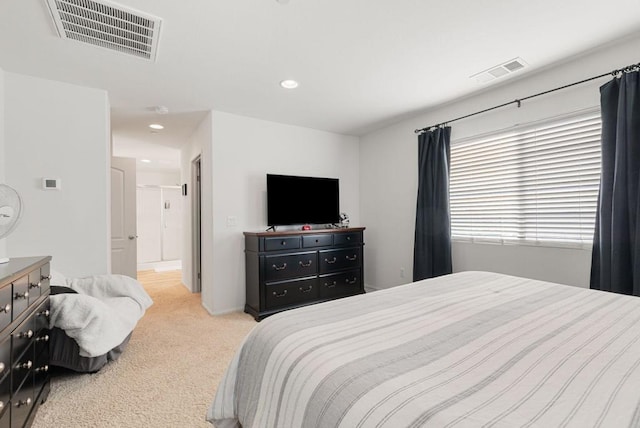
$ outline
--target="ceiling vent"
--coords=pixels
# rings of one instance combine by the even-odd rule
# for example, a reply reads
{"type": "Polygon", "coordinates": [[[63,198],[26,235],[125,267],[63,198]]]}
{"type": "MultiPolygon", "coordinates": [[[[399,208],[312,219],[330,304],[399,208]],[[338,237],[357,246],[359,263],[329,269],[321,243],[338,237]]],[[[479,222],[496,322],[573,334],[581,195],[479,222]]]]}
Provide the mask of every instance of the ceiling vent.
{"type": "Polygon", "coordinates": [[[114,3],[100,2],[89,0],[46,0],[53,19],[60,37],[79,41],[152,61],[156,59],[161,23],[161,19],[156,17],[133,10],[114,3]]]}
{"type": "Polygon", "coordinates": [[[479,83],[486,83],[491,81],[505,76],[522,69],[527,66],[526,62],[520,58],[515,58],[497,66],[476,74],[469,77],[475,80],[479,83]]]}

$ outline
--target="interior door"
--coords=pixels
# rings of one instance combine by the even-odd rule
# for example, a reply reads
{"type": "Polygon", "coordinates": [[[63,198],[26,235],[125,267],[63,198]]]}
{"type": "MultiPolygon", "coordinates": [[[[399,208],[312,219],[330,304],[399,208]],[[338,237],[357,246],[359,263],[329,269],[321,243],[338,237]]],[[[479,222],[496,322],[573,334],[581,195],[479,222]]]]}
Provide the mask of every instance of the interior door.
{"type": "Polygon", "coordinates": [[[136,208],[136,161],[132,158],[124,158],[112,157],[111,162],[111,241],[112,273],[126,275],[137,279],[136,208]]]}

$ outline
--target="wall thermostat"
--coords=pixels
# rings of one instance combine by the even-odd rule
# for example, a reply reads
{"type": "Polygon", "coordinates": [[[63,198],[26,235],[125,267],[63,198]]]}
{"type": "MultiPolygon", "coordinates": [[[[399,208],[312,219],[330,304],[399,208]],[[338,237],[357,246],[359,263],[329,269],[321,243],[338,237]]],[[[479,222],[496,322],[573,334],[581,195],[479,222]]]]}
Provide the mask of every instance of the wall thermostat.
{"type": "Polygon", "coordinates": [[[44,190],[59,190],[61,186],[61,180],[56,178],[43,178],[42,181],[42,186],[44,190]]]}

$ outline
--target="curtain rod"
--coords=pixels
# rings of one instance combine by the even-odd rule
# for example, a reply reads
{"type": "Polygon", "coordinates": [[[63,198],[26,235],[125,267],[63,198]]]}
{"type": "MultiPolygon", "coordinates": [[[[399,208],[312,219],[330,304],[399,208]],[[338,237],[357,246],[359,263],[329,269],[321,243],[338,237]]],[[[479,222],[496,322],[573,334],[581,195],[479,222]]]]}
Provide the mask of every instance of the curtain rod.
{"type": "Polygon", "coordinates": [[[517,104],[517,107],[521,107],[521,102],[527,100],[543,95],[581,84],[607,76],[616,76],[622,73],[640,70],[640,61],[639,63],[630,65],[621,69],[617,69],[610,72],[599,75],[559,87],[545,91],[498,105],[479,111],[449,120],[444,122],[419,129],[415,129],[414,133],[418,134],[450,123],[456,121],[494,110],[513,104],[517,104]]]}

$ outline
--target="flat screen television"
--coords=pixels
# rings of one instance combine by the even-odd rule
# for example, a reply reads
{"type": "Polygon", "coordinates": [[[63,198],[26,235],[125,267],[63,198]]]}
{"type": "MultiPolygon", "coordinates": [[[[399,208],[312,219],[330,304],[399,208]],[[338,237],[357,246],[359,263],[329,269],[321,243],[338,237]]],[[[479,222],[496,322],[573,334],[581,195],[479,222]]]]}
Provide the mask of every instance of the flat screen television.
{"type": "Polygon", "coordinates": [[[267,221],[269,226],[311,224],[331,224],[339,222],[339,180],[332,178],[308,177],[267,174],[267,221]]]}

